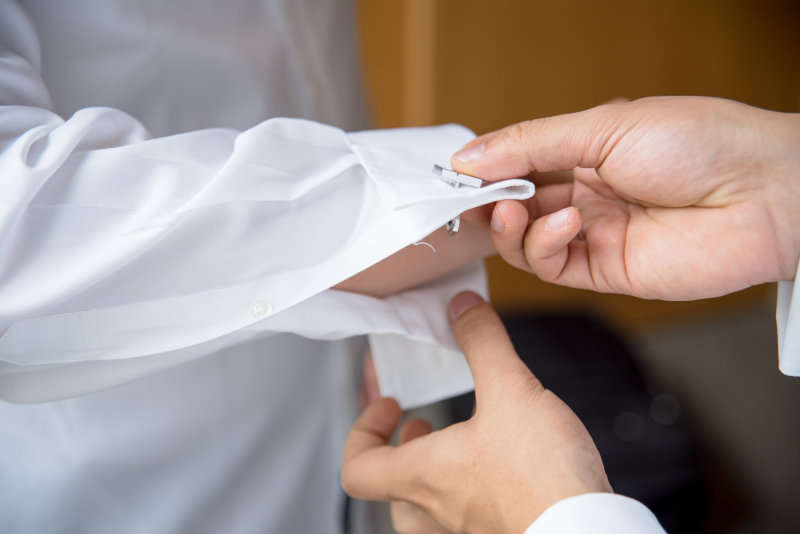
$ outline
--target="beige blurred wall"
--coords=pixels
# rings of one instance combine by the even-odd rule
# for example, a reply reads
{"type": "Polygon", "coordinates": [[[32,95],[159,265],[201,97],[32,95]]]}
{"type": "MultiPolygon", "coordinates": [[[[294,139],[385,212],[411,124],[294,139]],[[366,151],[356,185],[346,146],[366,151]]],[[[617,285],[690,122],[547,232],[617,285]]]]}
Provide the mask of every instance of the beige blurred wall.
{"type": "MultiPolygon", "coordinates": [[[[364,65],[375,125],[386,127],[457,122],[483,133],[520,120],[579,110],[618,97],[637,98],[650,95],[687,94],[727,97],[774,110],[797,111],[800,105],[800,3],[785,1],[632,1],[435,0],[357,0],[364,65]]],[[[774,298],[772,286],[758,287],[726,297],[693,303],[665,303],[577,291],[547,285],[494,259],[488,261],[493,301],[502,310],[594,308],[624,330],[632,331],[658,324],[764,304],[774,298]]]]}

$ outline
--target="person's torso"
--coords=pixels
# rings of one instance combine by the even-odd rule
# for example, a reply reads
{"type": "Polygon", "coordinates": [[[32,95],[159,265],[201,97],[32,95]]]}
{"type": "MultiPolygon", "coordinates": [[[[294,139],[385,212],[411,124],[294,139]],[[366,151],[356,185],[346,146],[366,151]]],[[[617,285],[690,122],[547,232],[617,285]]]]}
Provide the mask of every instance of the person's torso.
{"type": "Polygon", "coordinates": [[[260,342],[247,343],[105,391],[57,402],[23,405],[0,403],[0,532],[96,533],[271,532],[336,532],[340,529],[343,498],[339,483],[338,468],[348,413],[352,412],[352,373],[346,345],[279,335],[260,342]]]}
{"type": "Polygon", "coordinates": [[[152,0],[117,1],[81,0],[62,5],[42,0],[27,0],[23,3],[39,34],[42,50],[42,72],[57,113],[67,117],[83,107],[106,106],[121,109],[141,121],[155,137],[212,126],[245,129],[275,115],[308,118],[351,130],[366,127],[363,96],[357,60],[352,7],[347,0],[239,0],[196,2],[189,0],[163,2],[152,0]]]}

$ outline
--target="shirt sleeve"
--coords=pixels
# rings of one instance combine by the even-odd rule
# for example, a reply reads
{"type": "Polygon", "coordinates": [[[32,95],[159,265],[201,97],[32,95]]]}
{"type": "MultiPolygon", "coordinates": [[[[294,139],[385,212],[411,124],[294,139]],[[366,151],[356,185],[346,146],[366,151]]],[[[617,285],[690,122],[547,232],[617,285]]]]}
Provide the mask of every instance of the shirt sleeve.
{"type": "Polygon", "coordinates": [[[795,281],[783,281],[778,283],[778,294],[776,315],[778,330],[779,363],[780,369],[784,374],[791,376],[800,376],[800,293],[795,290],[795,281]]]}
{"type": "MultiPolygon", "coordinates": [[[[455,125],[430,128],[348,133],[332,127],[298,119],[272,119],[244,131],[214,128],[154,139],[133,117],[113,108],[85,108],[66,118],[52,112],[48,93],[38,74],[38,48],[23,16],[10,9],[0,26],[0,176],[0,335],[0,398],[24,401],[51,400],[102,389],[177,363],[216,351],[244,339],[285,331],[329,339],[359,333],[407,334],[411,330],[397,311],[407,303],[324,291],[410,244],[417,242],[463,210],[504,198],[526,198],[532,194],[532,185],[521,180],[498,183],[479,189],[455,189],[431,173],[432,163],[444,161],[473,134],[455,125]],[[354,307],[355,313],[337,315],[318,313],[328,307],[354,307]],[[365,320],[366,311],[377,307],[385,310],[381,320],[365,320]]],[[[417,341],[453,346],[441,333],[425,327],[416,332],[417,341]]]]}
{"type": "Polygon", "coordinates": [[[550,534],[563,533],[578,534],[582,533],[593,534],[615,534],[623,532],[627,534],[665,534],[664,530],[652,512],[641,503],[628,497],[609,493],[593,493],[567,498],[551,506],[526,530],[524,534],[550,534]]]}

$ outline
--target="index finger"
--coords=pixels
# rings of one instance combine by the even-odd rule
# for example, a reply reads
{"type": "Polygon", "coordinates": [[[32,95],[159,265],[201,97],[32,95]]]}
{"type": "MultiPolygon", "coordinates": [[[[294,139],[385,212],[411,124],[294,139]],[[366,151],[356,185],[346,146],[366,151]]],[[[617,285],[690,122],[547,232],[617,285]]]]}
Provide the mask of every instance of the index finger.
{"type": "Polygon", "coordinates": [[[389,442],[402,414],[400,407],[393,398],[380,398],[369,405],[350,430],[344,447],[341,476],[342,486],[346,493],[355,498],[380,501],[397,500],[406,486],[411,473],[409,456],[405,449],[392,447],[389,442]]]}
{"type": "Polygon", "coordinates": [[[450,158],[453,168],[460,172],[492,181],[525,176],[533,172],[565,171],[580,167],[596,168],[600,166],[613,146],[611,139],[615,134],[619,125],[610,110],[619,111],[624,104],[607,104],[579,112],[521,122],[482,136],[473,140],[450,158]]]}

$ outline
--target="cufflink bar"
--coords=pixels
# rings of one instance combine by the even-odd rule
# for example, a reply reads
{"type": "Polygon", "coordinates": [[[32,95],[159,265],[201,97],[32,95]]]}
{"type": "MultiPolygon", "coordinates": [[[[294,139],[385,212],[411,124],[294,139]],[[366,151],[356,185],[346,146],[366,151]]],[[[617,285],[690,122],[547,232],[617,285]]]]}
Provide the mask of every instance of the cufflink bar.
{"type": "MultiPolygon", "coordinates": [[[[476,188],[480,188],[482,184],[482,180],[476,177],[459,173],[451,169],[448,169],[434,163],[433,172],[441,177],[447,183],[456,188],[463,186],[476,188]]],[[[445,228],[450,236],[454,235],[459,231],[461,215],[459,215],[446,223],[445,228]]]]}
{"type": "Polygon", "coordinates": [[[460,223],[461,215],[459,215],[446,223],[445,228],[450,236],[455,235],[458,231],[460,227],[460,223]]]}
{"type": "Polygon", "coordinates": [[[454,170],[445,168],[435,163],[433,167],[433,172],[441,177],[444,181],[457,188],[463,185],[475,188],[480,188],[482,184],[482,180],[476,177],[456,172],[454,170]]]}

